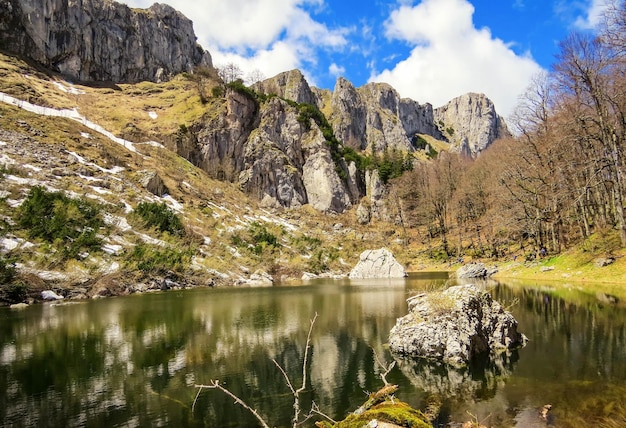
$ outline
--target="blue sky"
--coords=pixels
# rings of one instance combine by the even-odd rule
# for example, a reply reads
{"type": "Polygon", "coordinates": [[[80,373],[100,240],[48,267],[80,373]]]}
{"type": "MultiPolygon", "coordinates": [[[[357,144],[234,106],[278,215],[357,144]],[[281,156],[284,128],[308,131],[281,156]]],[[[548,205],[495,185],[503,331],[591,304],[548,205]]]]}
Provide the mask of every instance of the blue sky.
{"type": "MultiPolygon", "coordinates": [[[[199,43],[210,52],[215,66],[236,63],[246,75],[261,72],[266,78],[295,67],[302,71],[311,85],[332,90],[339,75],[345,77],[358,87],[372,81],[389,83],[404,97],[412,98],[422,103],[429,102],[436,107],[465,92],[482,92],[493,100],[499,113],[506,117],[512,112],[519,96],[525,89],[533,76],[542,70],[549,70],[561,40],[572,30],[593,31],[606,0],[399,0],[395,1],[313,0],[158,0],[176,8],[192,19],[199,43]]],[[[148,7],[153,0],[122,0],[133,7],[148,7]]]]}

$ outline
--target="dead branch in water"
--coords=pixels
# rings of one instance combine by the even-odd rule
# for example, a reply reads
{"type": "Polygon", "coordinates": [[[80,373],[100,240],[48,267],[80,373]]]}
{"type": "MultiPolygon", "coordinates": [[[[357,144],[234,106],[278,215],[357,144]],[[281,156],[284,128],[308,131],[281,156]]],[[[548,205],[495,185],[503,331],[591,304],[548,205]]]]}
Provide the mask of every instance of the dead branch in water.
{"type": "MultiPolygon", "coordinates": [[[[312,330],[318,316],[317,311],[314,317],[310,322],[310,326],[307,337],[305,348],[304,358],[302,366],[302,385],[297,389],[295,389],[285,370],[275,359],[271,359],[283,375],[287,385],[291,391],[294,398],[293,409],[294,407],[293,428],[297,428],[299,422],[301,410],[300,405],[300,393],[306,390],[307,378],[307,369],[312,330]]],[[[192,406],[192,414],[196,403],[200,394],[203,389],[218,389],[235,400],[235,403],[240,405],[254,415],[263,428],[269,428],[267,422],[260,416],[256,410],[251,407],[242,400],[220,384],[218,380],[211,380],[208,385],[194,385],[199,389],[192,406]]],[[[313,414],[317,414],[323,416],[332,421],[332,419],[320,412],[318,406],[314,404],[306,419],[310,418],[313,414]]]]}

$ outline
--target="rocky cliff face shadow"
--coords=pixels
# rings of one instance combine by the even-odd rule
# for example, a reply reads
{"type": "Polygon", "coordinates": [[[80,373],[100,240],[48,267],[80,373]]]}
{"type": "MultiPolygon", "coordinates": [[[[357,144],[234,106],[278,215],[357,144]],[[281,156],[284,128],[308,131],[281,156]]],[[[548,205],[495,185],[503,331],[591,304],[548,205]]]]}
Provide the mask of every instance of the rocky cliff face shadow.
{"type": "Polygon", "coordinates": [[[466,367],[454,367],[447,364],[422,358],[415,358],[393,355],[397,366],[413,385],[431,394],[436,394],[444,398],[453,398],[463,401],[473,400],[478,401],[493,398],[499,387],[503,386],[507,378],[513,374],[516,363],[519,359],[518,350],[513,350],[491,357],[487,354],[476,355],[466,367]]]}

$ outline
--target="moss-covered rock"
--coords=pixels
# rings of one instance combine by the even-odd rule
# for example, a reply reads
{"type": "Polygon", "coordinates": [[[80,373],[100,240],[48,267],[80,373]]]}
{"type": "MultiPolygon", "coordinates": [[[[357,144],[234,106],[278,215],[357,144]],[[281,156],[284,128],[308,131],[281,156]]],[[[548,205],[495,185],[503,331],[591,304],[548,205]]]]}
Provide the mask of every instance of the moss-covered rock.
{"type": "Polygon", "coordinates": [[[398,400],[392,395],[397,389],[397,385],[388,385],[377,392],[370,394],[367,401],[358,409],[349,415],[343,420],[332,424],[328,422],[317,422],[316,426],[320,428],[359,428],[367,426],[372,426],[392,428],[394,427],[417,428],[432,428],[432,426],[426,417],[421,411],[414,409],[407,404],[398,400]],[[376,420],[376,424],[371,423],[376,420]]]}

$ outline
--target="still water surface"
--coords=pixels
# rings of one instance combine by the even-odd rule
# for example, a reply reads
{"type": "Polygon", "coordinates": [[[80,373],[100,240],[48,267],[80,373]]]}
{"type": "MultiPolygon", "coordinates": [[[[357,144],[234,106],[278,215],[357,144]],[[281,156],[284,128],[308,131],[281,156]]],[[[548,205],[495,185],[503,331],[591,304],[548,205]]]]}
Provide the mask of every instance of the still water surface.
{"type": "MultiPolygon", "coordinates": [[[[323,412],[338,420],[364,402],[367,392],[382,387],[373,352],[388,361],[393,361],[384,345],[395,320],[406,313],[406,297],[415,292],[445,285],[446,274],[419,275],[398,281],[321,281],[298,287],[203,289],[130,296],[58,306],[38,305],[19,311],[0,308],[0,426],[97,427],[237,427],[258,426],[254,418],[219,391],[204,390],[192,412],[196,384],[218,379],[262,414],[271,426],[290,426],[293,400],[281,374],[271,359],[278,361],[296,385],[301,385],[305,341],[311,318],[318,313],[312,336],[308,389],[302,405],[307,409],[314,400],[323,412]]],[[[605,297],[571,292],[565,300],[551,291],[493,283],[492,292],[498,301],[508,304],[530,342],[527,347],[495,362],[479,362],[469,371],[459,371],[421,362],[400,361],[387,380],[401,386],[397,397],[420,409],[435,398],[442,401],[442,412],[435,425],[440,427],[476,418],[489,426],[546,427],[539,409],[551,403],[550,422],[557,427],[603,426],[612,427],[626,426],[626,307],[605,297]]]]}

